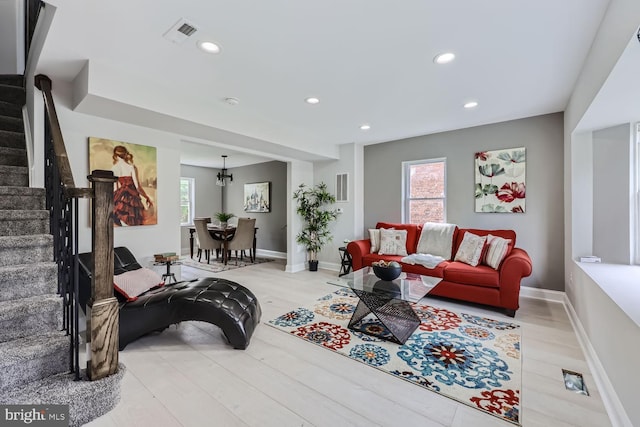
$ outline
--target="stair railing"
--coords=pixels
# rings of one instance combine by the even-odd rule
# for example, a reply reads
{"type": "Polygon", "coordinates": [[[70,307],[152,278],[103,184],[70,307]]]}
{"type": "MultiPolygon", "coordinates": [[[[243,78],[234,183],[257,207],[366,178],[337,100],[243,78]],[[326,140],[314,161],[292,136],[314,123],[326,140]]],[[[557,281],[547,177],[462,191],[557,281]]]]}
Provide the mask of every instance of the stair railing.
{"type": "Polygon", "coordinates": [[[113,185],[116,179],[111,171],[94,170],[88,177],[92,188],[80,188],[75,186],[52,94],[51,80],[46,75],[39,75],[35,77],[35,86],[42,91],[45,107],[45,171],[46,207],[50,214],[50,227],[54,242],[54,259],[58,266],[58,292],[63,298],[63,328],[71,338],[70,350],[71,370],[78,380],[80,375],[79,358],[79,310],[78,287],[79,283],[78,238],[78,201],[82,198],[91,199],[92,247],[94,269],[91,284],[91,296],[86,308],[87,370],[87,375],[92,381],[117,373],[118,361],[118,331],[119,321],[118,302],[113,293],[114,254],[113,249],[113,185]]]}

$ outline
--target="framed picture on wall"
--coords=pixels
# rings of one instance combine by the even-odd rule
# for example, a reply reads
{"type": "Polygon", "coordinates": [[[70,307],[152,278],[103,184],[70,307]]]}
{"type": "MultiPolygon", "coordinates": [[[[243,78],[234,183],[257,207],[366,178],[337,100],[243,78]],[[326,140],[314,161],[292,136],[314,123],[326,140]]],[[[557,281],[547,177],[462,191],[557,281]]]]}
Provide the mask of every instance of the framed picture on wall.
{"type": "Polygon", "coordinates": [[[244,184],[244,212],[270,212],[270,182],[260,182],[258,183],[250,183],[244,184]]]}
{"type": "Polygon", "coordinates": [[[89,137],[89,170],[111,170],[118,179],[114,187],[114,226],[133,226],[156,225],[158,204],[157,195],[157,162],[156,147],[112,140],[104,138],[89,137]]]}

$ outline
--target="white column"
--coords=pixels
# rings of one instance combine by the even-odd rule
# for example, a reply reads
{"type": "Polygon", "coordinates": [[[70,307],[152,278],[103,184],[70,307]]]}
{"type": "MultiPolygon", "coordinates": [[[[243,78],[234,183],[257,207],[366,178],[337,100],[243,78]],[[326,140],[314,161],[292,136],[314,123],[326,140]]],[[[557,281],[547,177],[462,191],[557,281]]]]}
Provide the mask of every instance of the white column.
{"type": "Polygon", "coordinates": [[[287,262],[285,271],[293,273],[306,269],[306,252],[305,248],[296,242],[296,236],[300,231],[302,227],[302,222],[300,217],[296,212],[296,205],[293,199],[293,194],[301,183],[303,183],[310,186],[314,184],[313,164],[309,162],[293,160],[287,163],[287,262]]]}

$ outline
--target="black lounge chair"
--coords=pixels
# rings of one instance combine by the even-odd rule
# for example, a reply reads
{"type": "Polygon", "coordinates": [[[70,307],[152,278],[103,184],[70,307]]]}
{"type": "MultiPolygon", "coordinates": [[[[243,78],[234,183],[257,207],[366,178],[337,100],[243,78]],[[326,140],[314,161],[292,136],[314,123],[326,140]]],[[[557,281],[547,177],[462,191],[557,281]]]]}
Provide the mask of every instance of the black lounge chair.
{"type": "MultiPolygon", "coordinates": [[[[119,301],[119,350],[123,350],[126,345],[142,336],[155,331],[162,331],[172,324],[190,320],[202,321],[214,324],[220,327],[230,344],[237,349],[244,349],[249,345],[250,339],[261,317],[261,308],[256,298],[251,291],[237,283],[224,279],[211,277],[189,282],[179,282],[152,289],[141,295],[134,301],[129,302],[116,291],[115,295],[119,301]]],[[[93,266],[91,253],[79,254],[79,302],[83,312],[90,297],[93,266]]],[[[126,247],[116,247],[114,251],[114,275],[142,268],[133,255],[126,247]]]]}

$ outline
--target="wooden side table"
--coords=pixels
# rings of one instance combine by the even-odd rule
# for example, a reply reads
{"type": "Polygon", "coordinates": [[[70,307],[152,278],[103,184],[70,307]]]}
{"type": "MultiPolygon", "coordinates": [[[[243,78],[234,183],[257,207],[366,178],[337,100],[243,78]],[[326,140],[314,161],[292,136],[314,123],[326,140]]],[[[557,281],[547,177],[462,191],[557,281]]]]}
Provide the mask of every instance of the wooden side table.
{"type": "Polygon", "coordinates": [[[154,254],[155,260],[154,265],[166,265],[166,272],[162,276],[162,280],[168,279],[167,283],[178,283],[175,274],[170,270],[172,265],[182,264],[178,262],[179,256],[175,255],[154,254]]]}
{"type": "Polygon", "coordinates": [[[341,265],[339,273],[339,277],[350,273],[351,272],[352,264],[352,260],[351,256],[347,250],[345,246],[338,248],[340,253],[341,259],[341,265]]]}

